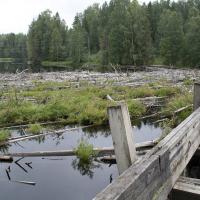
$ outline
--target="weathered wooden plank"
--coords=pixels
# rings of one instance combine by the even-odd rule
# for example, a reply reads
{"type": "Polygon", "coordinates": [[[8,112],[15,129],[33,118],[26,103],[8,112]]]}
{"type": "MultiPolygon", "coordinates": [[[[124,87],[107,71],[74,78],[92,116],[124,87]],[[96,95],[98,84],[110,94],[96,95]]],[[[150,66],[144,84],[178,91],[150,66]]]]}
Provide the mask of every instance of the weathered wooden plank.
{"type": "MultiPolygon", "coordinates": [[[[184,192],[182,191],[194,194],[200,195],[200,180],[198,179],[191,178],[185,177],[180,177],[176,183],[173,188],[174,190],[178,190],[184,192]]],[[[200,199],[200,196],[199,197],[200,199]]]]}
{"type": "Polygon", "coordinates": [[[200,199],[200,181],[199,179],[195,179],[186,177],[180,177],[174,186],[173,189],[172,193],[170,195],[170,200],[187,200],[196,199],[200,199]]]}
{"type": "Polygon", "coordinates": [[[194,105],[194,110],[195,110],[200,107],[200,83],[195,83],[194,86],[194,101],[193,99],[194,104],[193,107],[194,105]]]}
{"type": "Polygon", "coordinates": [[[130,167],[132,163],[136,161],[136,152],[132,129],[130,118],[127,106],[125,102],[120,102],[119,105],[113,106],[108,108],[108,111],[109,121],[113,143],[114,148],[117,161],[117,165],[119,173],[120,174],[130,167]]]}
{"type": "Polygon", "coordinates": [[[161,200],[166,199],[181,174],[189,161],[197,149],[200,143],[200,108],[199,108],[193,113],[167,136],[156,146],[141,160],[134,164],[119,177],[110,185],[103,191],[96,196],[93,200],[151,200],[149,199],[157,200],[161,200]]]}

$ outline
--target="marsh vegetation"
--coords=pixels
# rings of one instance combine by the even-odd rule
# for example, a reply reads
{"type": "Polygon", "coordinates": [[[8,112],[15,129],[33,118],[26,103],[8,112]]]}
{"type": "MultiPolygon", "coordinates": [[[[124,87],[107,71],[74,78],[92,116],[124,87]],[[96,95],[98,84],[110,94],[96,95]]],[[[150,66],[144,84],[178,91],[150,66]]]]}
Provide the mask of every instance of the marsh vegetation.
{"type": "Polygon", "coordinates": [[[185,87],[175,86],[165,80],[148,83],[137,87],[125,86],[116,86],[111,83],[106,85],[97,85],[91,84],[87,81],[79,81],[79,87],[74,87],[67,81],[62,82],[50,81],[42,82],[33,80],[32,82],[34,86],[30,88],[14,88],[8,87],[2,90],[0,95],[1,99],[0,106],[0,127],[19,124],[30,124],[27,131],[34,134],[42,133],[42,128],[39,123],[54,122],[59,122],[64,124],[95,125],[99,125],[108,124],[107,109],[108,106],[114,105],[119,101],[125,101],[128,106],[131,118],[133,122],[153,113],[159,113],[158,118],[173,118],[175,124],[179,123],[191,113],[192,96],[190,93],[191,84],[187,83],[185,87]],[[189,106],[185,110],[175,115],[175,111],[185,106],[189,106]],[[108,95],[113,99],[113,101],[109,100],[108,95]]]}

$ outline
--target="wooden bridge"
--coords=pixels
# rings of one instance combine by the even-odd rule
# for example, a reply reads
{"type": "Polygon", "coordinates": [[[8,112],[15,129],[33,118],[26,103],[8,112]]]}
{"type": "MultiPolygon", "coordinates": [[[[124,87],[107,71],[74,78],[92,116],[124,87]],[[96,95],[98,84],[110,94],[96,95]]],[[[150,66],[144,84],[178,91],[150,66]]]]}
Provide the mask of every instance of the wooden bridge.
{"type": "Polygon", "coordinates": [[[135,147],[129,114],[126,105],[122,103],[114,107],[108,108],[108,110],[110,125],[117,162],[118,170],[121,175],[111,184],[95,197],[94,200],[163,200],[170,199],[181,200],[200,199],[200,180],[184,177],[182,177],[184,171],[186,172],[187,165],[199,147],[200,143],[200,84],[196,83],[194,86],[194,112],[168,135],[161,141],[149,152],[144,157],[137,157],[135,147]]]}

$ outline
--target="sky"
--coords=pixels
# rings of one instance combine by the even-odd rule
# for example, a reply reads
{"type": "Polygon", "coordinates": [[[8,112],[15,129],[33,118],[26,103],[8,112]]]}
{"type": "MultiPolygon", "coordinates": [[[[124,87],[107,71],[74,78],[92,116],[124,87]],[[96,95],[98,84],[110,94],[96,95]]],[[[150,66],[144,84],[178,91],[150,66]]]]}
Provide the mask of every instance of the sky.
{"type": "MultiPolygon", "coordinates": [[[[3,33],[11,33],[9,32],[18,33],[27,33],[30,24],[31,24],[32,20],[37,18],[38,14],[47,9],[49,9],[54,13],[59,12],[61,18],[65,20],[68,26],[70,27],[77,12],[83,12],[86,8],[94,3],[99,3],[101,4],[105,2],[105,0],[0,0],[0,34],[3,33]]],[[[140,3],[147,2],[150,0],[139,0],[140,3]]],[[[109,0],[106,1],[109,2],[109,0]]]]}

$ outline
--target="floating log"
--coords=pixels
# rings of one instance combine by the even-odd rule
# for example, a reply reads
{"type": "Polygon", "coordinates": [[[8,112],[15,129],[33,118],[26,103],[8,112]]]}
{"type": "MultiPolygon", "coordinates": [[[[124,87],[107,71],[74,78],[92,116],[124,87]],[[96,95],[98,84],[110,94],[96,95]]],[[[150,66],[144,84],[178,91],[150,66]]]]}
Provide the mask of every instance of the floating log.
{"type": "MultiPolygon", "coordinates": [[[[47,151],[29,152],[15,153],[11,153],[5,154],[6,156],[21,157],[48,157],[65,156],[75,156],[75,151],[73,150],[60,150],[58,151],[47,151]]],[[[157,144],[158,140],[152,140],[154,141],[149,141],[140,143],[136,143],[137,156],[138,155],[144,155],[146,152],[157,144]]],[[[93,149],[96,153],[98,157],[99,157],[107,155],[114,155],[114,148],[112,147],[106,147],[102,148],[95,148],[93,149]]]]}
{"type": "Polygon", "coordinates": [[[9,163],[13,162],[13,157],[11,156],[6,156],[2,155],[1,157],[0,155],[0,162],[9,162],[9,163]]]}
{"type": "Polygon", "coordinates": [[[101,158],[100,157],[100,161],[104,163],[111,164],[116,164],[117,162],[116,161],[116,157],[112,156],[105,156],[101,158]]]}

